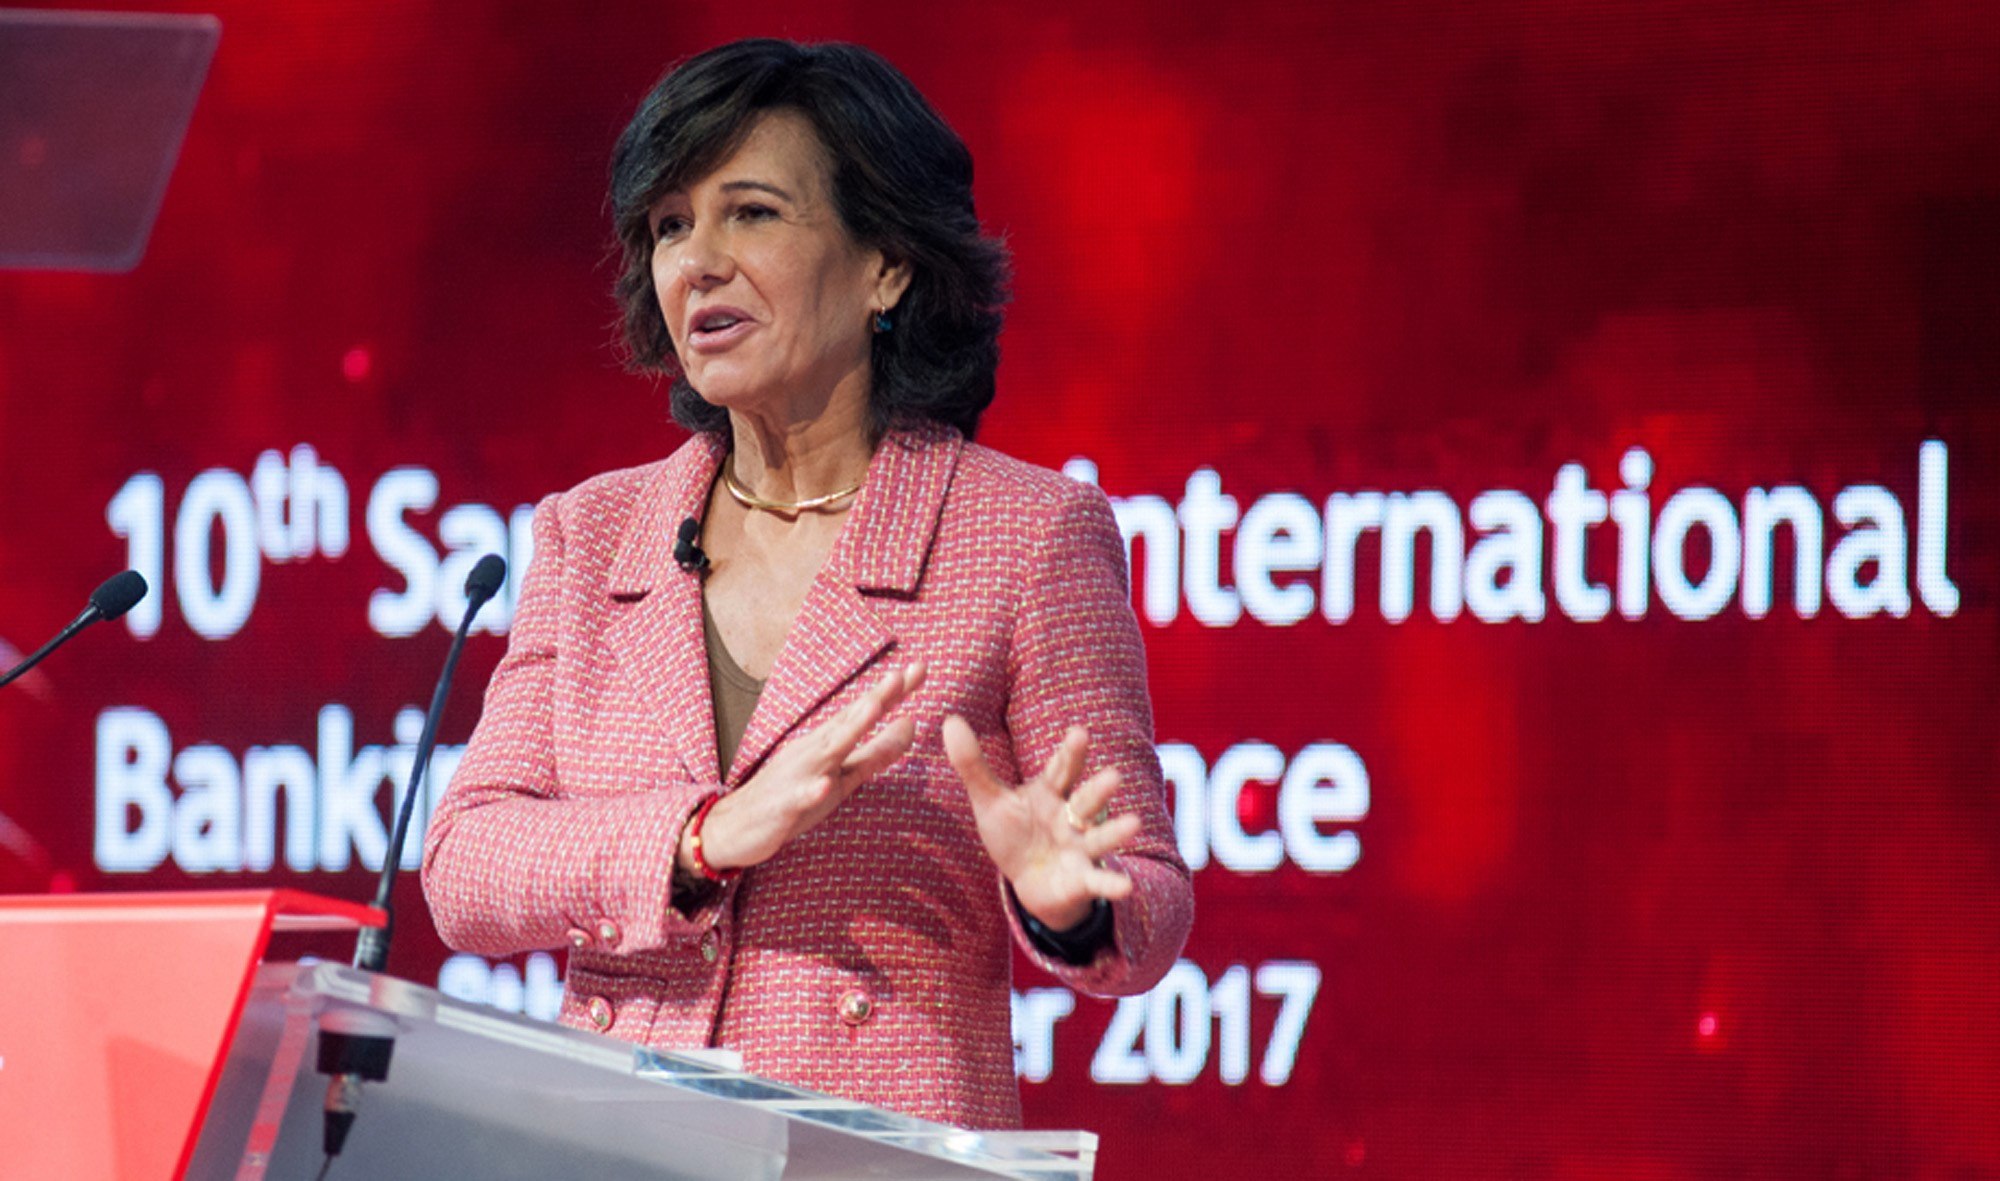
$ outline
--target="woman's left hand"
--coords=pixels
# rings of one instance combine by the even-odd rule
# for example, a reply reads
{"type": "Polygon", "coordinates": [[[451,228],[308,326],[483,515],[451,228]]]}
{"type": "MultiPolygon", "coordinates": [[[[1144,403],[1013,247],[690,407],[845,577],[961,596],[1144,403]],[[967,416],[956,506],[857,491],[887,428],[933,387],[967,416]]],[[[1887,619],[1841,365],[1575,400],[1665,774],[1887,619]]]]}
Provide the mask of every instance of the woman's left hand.
{"type": "Polygon", "coordinates": [[[969,724],[955,714],[945,719],[942,734],[947,757],[965,785],[985,849],[1012,886],[1020,907],[1046,926],[1057,931],[1069,930],[1088,917],[1095,899],[1122,900],[1131,894],[1134,885],[1126,875],[1101,865],[1102,859],[1125,845],[1141,828],[1141,819],[1133,814],[1102,818],[1120,782],[1116,768],[1107,768],[1078,783],[1088,750],[1088,734],[1080,727],[1070,727],[1040,774],[1017,786],[1006,784],[993,773],[969,724]]]}

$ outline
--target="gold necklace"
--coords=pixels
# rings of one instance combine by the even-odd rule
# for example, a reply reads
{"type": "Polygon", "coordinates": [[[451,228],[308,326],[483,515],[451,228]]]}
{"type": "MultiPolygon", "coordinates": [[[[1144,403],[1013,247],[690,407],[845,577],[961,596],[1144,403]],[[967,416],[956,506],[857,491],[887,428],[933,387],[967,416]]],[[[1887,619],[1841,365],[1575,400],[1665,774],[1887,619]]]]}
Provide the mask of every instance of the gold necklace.
{"type": "Polygon", "coordinates": [[[865,480],[830,493],[793,502],[776,501],[759,497],[742,486],[734,476],[730,466],[725,465],[722,474],[725,489],[738,503],[751,510],[768,512],[779,515],[792,516],[824,508],[858,493],[864,485],[865,480]]]}

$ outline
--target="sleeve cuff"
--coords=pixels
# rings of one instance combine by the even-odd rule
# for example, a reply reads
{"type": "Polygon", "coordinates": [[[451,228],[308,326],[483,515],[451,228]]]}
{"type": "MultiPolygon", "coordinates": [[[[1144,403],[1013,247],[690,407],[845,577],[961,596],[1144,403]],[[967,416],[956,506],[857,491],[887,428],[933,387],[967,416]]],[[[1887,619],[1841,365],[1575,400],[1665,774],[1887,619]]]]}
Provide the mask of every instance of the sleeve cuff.
{"type": "Polygon", "coordinates": [[[1114,913],[1111,904],[1102,898],[1094,899],[1090,913],[1078,924],[1066,930],[1057,931],[1048,927],[1022,908],[1017,899],[1010,899],[1018,918],[1030,942],[1043,954],[1072,966],[1080,967],[1092,963],[1102,950],[1112,945],[1114,938],[1114,913]]]}

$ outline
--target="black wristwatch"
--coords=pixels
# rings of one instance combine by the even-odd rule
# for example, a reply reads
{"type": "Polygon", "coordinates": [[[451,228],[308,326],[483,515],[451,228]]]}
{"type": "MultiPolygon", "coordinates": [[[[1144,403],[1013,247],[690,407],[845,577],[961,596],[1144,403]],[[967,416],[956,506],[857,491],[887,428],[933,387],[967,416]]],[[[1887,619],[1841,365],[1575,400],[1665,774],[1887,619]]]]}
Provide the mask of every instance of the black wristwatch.
{"type": "Polygon", "coordinates": [[[1053,930],[1030,914],[1014,899],[1014,907],[1031,942],[1040,952],[1073,966],[1083,966],[1092,962],[1100,951],[1112,943],[1114,936],[1114,914],[1112,905],[1102,897],[1093,900],[1089,914],[1075,926],[1061,931],[1053,930]]]}

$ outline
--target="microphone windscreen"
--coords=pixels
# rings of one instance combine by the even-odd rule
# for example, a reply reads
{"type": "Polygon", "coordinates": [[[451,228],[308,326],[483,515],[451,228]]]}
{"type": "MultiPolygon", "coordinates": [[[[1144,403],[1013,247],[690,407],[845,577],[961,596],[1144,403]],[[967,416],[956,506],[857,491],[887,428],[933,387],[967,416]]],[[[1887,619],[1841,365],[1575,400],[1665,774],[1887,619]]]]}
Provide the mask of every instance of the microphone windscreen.
{"type": "Polygon", "coordinates": [[[684,520],[678,528],[678,541],[683,544],[692,544],[700,532],[700,522],[695,518],[691,517],[684,520]]]}
{"type": "Polygon", "coordinates": [[[497,554],[487,554],[480,559],[468,574],[465,585],[465,592],[468,598],[476,602],[483,602],[497,593],[505,581],[507,570],[506,562],[497,554]]]}
{"type": "Polygon", "coordinates": [[[148,591],[148,586],[144,578],[136,571],[126,570],[105,581],[89,597],[89,601],[102,619],[113,620],[119,618],[144,598],[148,591]]]}

